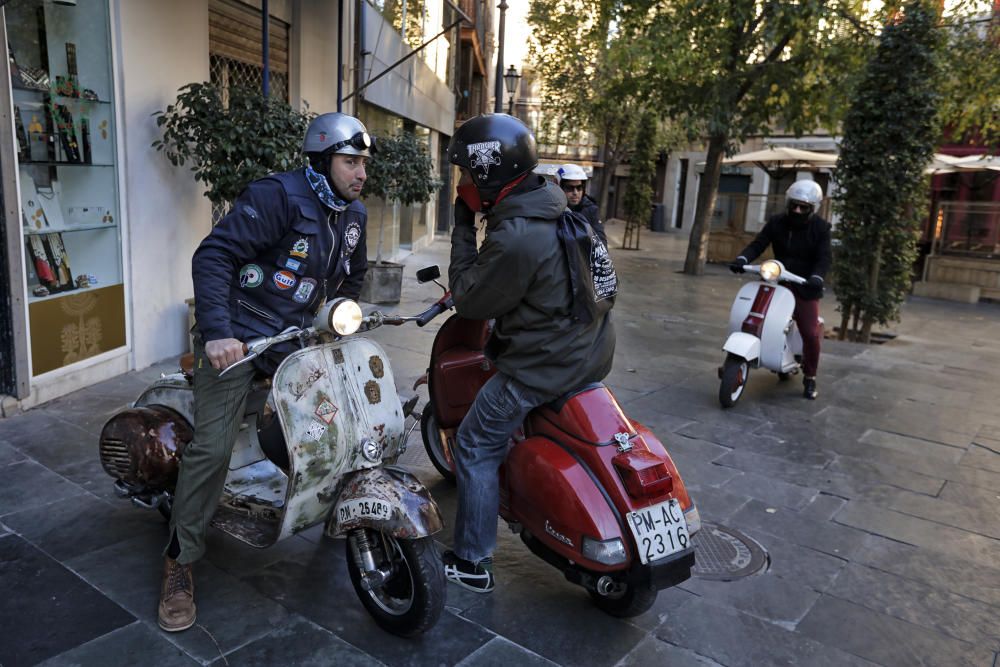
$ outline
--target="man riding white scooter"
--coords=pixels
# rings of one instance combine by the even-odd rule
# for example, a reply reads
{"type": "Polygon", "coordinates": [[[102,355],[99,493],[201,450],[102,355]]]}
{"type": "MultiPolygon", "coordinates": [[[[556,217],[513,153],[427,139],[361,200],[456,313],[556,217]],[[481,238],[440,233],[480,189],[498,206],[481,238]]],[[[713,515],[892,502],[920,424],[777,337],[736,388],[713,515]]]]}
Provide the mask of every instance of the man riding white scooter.
{"type": "Polygon", "coordinates": [[[798,180],[786,192],[786,212],[772,216],[754,240],[728,266],[735,273],[744,273],[744,266],[750,263],[770,246],[776,258],[791,272],[807,278],[806,285],[786,285],[794,294],[796,303],[793,318],[802,338],[802,360],[804,397],[813,401],[817,396],[816,377],[823,331],[819,315],[819,303],[824,291],[824,279],[831,263],[831,224],[817,214],[823,195],[822,188],[813,180],[798,180]]]}

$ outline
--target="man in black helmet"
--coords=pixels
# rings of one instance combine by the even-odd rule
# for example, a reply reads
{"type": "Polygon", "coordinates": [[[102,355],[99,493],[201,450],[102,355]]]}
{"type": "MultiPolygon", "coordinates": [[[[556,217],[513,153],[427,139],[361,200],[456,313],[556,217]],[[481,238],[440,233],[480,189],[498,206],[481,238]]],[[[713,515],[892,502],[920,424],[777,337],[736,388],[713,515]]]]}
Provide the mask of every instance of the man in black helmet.
{"type": "Polygon", "coordinates": [[[586,323],[573,316],[571,281],[565,251],[557,236],[557,220],[568,204],[561,189],[533,172],[537,159],[534,136],[519,120],[505,114],[489,114],[470,119],[457,130],[449,147],[449,160],[462,171],[456,203],[449,280],[457,314],[470,319],[496,319],[486,351],[498,371],[482,388],[459,428],[455,455],[459,497],[454,533],[454,549],[444,554],[446,574],[451,581],[475,592],[486,593],[494,589],[492,566],[499,502],[498,469],[505,456],[511,435],[531,409],[575,388],[604,378],[611,369],[615,343],[614,329],[606,312],[586,323]],[[475,212],[485,213],[486,238],[477,250],[475,212]]]}
{"type": "Polygon", "coordinates": [[[220,377],[219,372],[244,357],[243,344],[247,340],[275,334],[290,326],[307,326],[323,300],[338,297],[358,298],[367,264],[366,237],[367,211],[359,199],[366,177],[365,167],[373,144],[360,120],[337,112],[316,117],[307,128],[303,149],[310,165],[288,172],[273,174],[248,185],[228,213],[202,242],[191,260],[195,297],[194,438],[184,451],[174,498],[158,615],[160,628],[170,632],[182,631],[195,623],[194,585],[190,566],[204,554],[206,531],[220,497],[228,471],[228,463],[240,425],[246,397],[256,371],[271,373],[290,350],[288,346],[220,377]]]}

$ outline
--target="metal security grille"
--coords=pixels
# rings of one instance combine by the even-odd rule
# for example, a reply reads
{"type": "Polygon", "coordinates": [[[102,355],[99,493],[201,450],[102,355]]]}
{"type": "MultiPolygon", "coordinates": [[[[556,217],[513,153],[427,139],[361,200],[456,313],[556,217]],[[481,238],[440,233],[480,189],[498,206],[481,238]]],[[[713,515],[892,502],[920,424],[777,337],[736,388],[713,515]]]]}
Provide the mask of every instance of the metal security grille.
{"type": "MultiPolygon", "coordinates": [[[[225,98],[225,92],[231,87],[238,87],[262,89],[263,81],[263,70],[260,64],[252,64],[217,55],[210,55],[210,68],[211,82],[221,87],[225,98]]],[[[288,100],[288,72],[277,72],[272,69],[270,75],[269,89],[271,96],[286,101],[288,100]]]]}

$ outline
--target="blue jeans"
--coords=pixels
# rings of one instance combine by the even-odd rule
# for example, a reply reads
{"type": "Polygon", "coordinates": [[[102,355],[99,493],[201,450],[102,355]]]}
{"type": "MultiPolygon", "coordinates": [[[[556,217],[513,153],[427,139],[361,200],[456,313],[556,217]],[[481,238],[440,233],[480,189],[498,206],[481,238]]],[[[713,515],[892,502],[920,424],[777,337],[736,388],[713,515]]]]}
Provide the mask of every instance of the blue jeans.
{"type": "Polygon", "coordinates": [[[457,432],[457,446],[454,452],[459,495],[454,534],[454,551],[458,557],[475,563],[492,555],[496,545],[496,530],[499,507],[499,486],[498,471],[507,454],[511,435],[522,423],[529,410],[555,398],[524,385],[511,377],[497,372],[480,390],[457,432]]]}

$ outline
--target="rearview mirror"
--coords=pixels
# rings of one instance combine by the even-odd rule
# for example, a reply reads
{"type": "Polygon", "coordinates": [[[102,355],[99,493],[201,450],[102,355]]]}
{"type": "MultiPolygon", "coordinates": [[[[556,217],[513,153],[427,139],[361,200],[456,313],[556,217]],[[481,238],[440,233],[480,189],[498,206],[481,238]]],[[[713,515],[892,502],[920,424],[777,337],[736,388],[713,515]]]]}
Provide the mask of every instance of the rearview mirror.
{"type": "Polygon", "coordinates": [[[438,265],[433,265],[424,268],[417,271],[416,276],[419,283],[425,283],[433,281],[441,277],[440,269],[438,265]]]}

